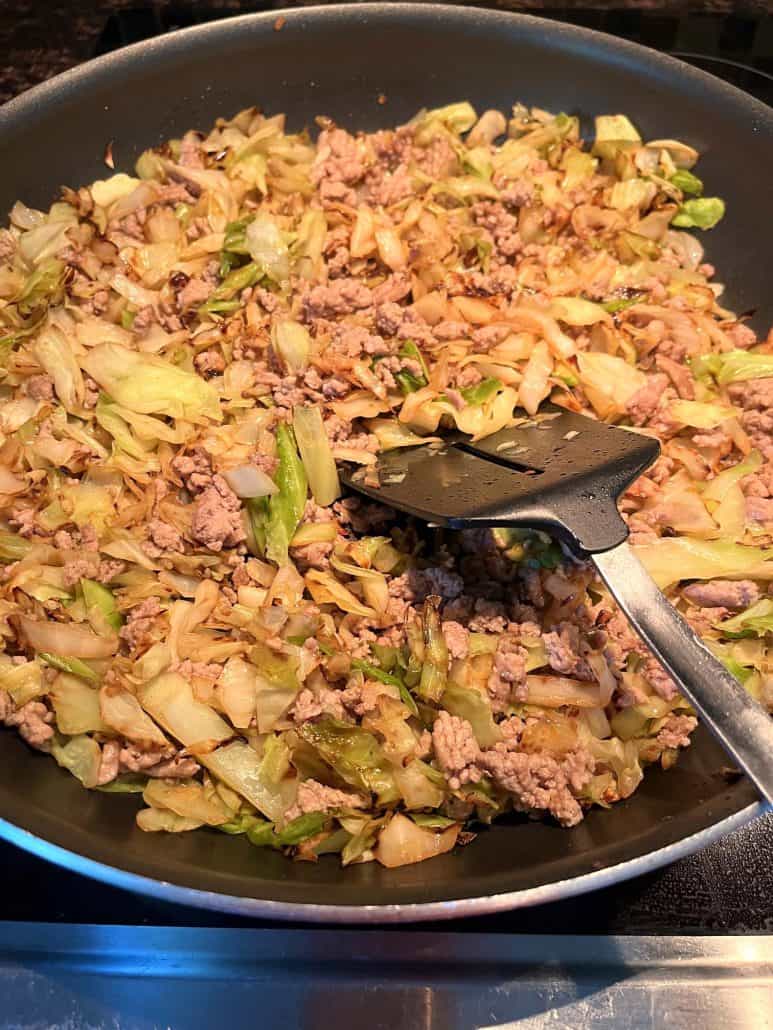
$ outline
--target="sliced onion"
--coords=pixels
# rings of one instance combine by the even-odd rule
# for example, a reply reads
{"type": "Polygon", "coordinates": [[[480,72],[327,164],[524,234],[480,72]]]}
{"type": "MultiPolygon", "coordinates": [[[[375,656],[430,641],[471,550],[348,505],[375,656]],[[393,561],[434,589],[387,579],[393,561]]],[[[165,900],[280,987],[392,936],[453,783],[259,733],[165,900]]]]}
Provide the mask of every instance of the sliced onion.
{"type": "Polygon", "coordinates": [[[287,319],[273,323],[271,337],[274,348],[292,373],[301,373],[308,367],[311,347],[311,340],[308,330],[301,324],[293,320],[287,319]]]}
{"type": "Polygon", "coordinates": [[[422,861],[450,851],[454,846],[461,826],[455,823],[440,833],[418,826],[409,817],[396,813],[380,834],[376,851],[376,857],[380,863],[388,868],[393,868],[422,861]]]}
{"type": "Polygon", "coordinates": [[[142,709],[136,697],[127,690],[104,686],[99,693],[99,706],[103,722],[124,737],[146,747],[167,745],[168,741],[163,733],[142,709]]]}
{"type": "Polygon", "coordinates": [[[26,616],[20,616],[19,621],[24,635],[29,643],[36,651],[87,659],[111,657],[117,650],[119,641],[117,635],[102,637],[96,635],[90,630],[76,625],[34,620],[26,616]]]}
{"type": "Polygon", "coordinates": [[[254,498],[268,496],[277,492],[278,486],[266,473],[254,465],[243,465],[223,473],[224,477],[233,491],[241,498],[254,498]]]}
{"type": "Polygon", "coordinates": [[[17,476],[4,466],[0,466],[0,494],[7,495],[23,492],[27,486],[26,482],[17,476]]]}
{"type": "Polygon", "coordinates": [[[336,465],[319,408],[315,406],[295,406],[293,413],[293,426],[298,446],[314,499],[319,505],[328,506],[340,496],[341,490],[336,465]]]}
{"type": "Polygon", "coordinates": [[[110,286],[120,295],[139,308],[155,305],[160,300],[158,291],[149,290],[132,281],[122,274],[116,274],[111,281],[110,286]]]}
{"type": "Polygon", "coordinates": [[[380,259],[393,271],[398,271],[404,268],[407,261],[405,247],[393,227],[375,230],[375,237],[380,259]]]}
{"type": "Polygon", "coordinates": [[[602,687],[595,683],[588,683],[561,676],[526,675],[526,684],[528,695],[528,703],[548,708],[556,708],[569,705],[581,708],[597,708],[602,706],[602,687]]]}

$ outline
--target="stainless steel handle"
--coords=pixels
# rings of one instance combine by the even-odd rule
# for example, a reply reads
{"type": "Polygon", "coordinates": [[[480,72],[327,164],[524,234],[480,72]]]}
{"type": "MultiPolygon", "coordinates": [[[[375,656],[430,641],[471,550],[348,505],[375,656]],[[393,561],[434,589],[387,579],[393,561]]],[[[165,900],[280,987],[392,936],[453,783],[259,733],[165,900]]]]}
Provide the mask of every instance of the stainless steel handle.
{"type": "Polygon", "coordinates": [[[773,803],[773,719],[748,693],[708,649],[658,588],[627,543],[623,542],[614,548],[591,556],[603,580],[634,628],[672,676],[682,693],[693,705],[703,721],[756,786],[769,804],[773,803]]]}

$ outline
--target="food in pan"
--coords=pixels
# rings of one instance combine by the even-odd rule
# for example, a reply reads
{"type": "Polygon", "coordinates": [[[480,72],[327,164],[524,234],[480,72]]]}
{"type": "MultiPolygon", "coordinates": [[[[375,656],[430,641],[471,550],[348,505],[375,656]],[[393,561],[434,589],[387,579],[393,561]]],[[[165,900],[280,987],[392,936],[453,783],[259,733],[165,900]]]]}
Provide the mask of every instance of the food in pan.
{"type": "Polygon", "coordinates": [[[516,105],[508,115],[455,102],[393,130],[353,134],[320,118],[318,138],[285,132],[285,119],[249,110],[141,155],[132,176],[120,171],[81,189],[67,189],[46,213],[17,202],[0,237],[0,391],[1,720],[92,790],[143,793],[142,830],[180,832],[206,826],[309,861],[334,852],[347,864],[375,859],[390,867],[441,855],[508,811],[576,825],[587,809],[631,796],[649,764],[672,767],[697,722],[669,677],[638,640],[591,570],[538,531],[440,532],[340,492],[336,463],[355,463],[370,483],[379,451],[411,446],[455,427],[478,438],[539,412],[545,399],[660,438],[663,456],[625,495],[623,507],[638,555],[703,638],[755,696],[773,706],[767,635],[773,626],[773,478],[773,347],[727,308],[699,237],[725,214],[695,173],[696,150],[675,140],[644,141],[625,115],[599,116],[591,146],[581,142],[577,118],[516,105]]]}

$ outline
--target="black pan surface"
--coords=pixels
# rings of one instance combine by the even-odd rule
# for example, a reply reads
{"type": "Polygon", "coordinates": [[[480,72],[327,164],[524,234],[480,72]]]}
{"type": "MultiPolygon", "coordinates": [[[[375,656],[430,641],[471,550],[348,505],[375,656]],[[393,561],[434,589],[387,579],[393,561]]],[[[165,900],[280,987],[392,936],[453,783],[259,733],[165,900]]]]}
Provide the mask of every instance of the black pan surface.
{"type": "MultiPolygon", "coordinates": [[[[773,206],[773,111],[729,85],[655,52],[590,31],[525,16],[437,5],[366,4],[290,11],[280,32],[275,28],[276,12],[210,24],[126,48],[37,87],[0,110],[0,209],[7,210],[17,197],[32,205],[48,205],[60,183],[75,186],[109,175],[102,161],[105,145],[112,139],[116,170],[128,170],[144,148],[256,103],[271,113],[284,110],[298,129],[323,112],[346,127],[373,129],[406,120],[419,108],[467,98],[480,109],[523,102],[581,115],[587,124],[595,113],[626,112],[647,138],[680,138],[702,151],[701,178],[728,203],[728,217],[708,238],[708,256],[721,270],[729,305],[740,312],[756,309],[754,324],[765,331],[773,320],[773,295],[769,288],[773,238],[766,229],[773,206]]],[[[279,855],[212,831],[163,836],[143,833],[134,827],[135,798],[84,791],[74,779],[8,733],[0,734],[0,833],[21,846],[90,875],[149,894],[244,914],[340,921],[390,921],[478,914],[567,896],[650,870],[700,847],[761,813],[762,807],[746,780],[728,781],[721,771],[726,761],[718,746],[700,730],[691,749],[672,772],[651,771],[635,796],[608,812],[596,810],[570,832],[545,823],[514,819],[483,832],[473,844],[429,863],[389,871],[373,864],[342,870],[333,856],[312,864],[288,862],[279,855]]]]}

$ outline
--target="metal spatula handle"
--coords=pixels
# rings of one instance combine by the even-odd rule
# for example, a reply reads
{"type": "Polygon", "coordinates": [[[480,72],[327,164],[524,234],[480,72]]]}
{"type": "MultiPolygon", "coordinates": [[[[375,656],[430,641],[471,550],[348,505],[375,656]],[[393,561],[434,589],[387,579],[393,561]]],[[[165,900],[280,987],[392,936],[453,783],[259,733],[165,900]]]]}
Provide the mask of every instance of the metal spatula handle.
{"type": "Polygon", "coordinates": [[[634,628],[672,676],[682,693],[694,706],[703,721],[756,786],[769,804],[773,804],[773,719],[748,693],[707,648],[677,611],[666,599],[626,542],[590,556],[605,583],[634,628]]]}

